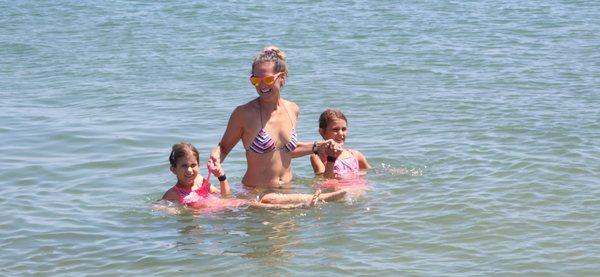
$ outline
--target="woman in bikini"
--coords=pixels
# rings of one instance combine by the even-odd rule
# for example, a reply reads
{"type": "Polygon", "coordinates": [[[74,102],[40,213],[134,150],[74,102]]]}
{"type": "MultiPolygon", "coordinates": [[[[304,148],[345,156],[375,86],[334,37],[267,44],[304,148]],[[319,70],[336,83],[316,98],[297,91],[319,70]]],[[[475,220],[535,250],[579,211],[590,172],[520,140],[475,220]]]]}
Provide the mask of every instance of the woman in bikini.
{"type": "Polygon", "coordinates": [[[295,129],[299,113],[298,104],[281,98],[281,90],[285,84],[288,76],[285,53],[276,47],[267,47],[256,55],[253,61],[250,81],[255,88],[258,95],[256,99],[235,108],[230,117],[227,127],[219,144],[212,151],[211,158],[222,162],[241,138],[245,150],[247,166],[242,182],[246,187],[255,188],[281,188],[292,181],[292,174],[291,159],[318,152],[322,144],[330,144],[333,140],[310,143],[300,142],[295,129]]]}

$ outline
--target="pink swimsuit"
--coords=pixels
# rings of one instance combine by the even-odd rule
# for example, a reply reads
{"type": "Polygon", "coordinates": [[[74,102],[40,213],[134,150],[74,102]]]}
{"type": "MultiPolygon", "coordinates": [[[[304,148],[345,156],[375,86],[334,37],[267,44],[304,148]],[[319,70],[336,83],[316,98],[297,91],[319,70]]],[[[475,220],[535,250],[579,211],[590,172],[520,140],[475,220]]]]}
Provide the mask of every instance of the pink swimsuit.
{"type": "Polygon", "coordinates": [[[188,190],[181,188],[176,185],[172,188],[178,193],[179,197],[179,203],[181,204],[188,205],[202,201],[206,199],[215,197],[210,193],[210,183],[208,178],[204,178],[201,187],[195,190],[188,190]]]}
{"type": "Polygon", "coordinates": [[[172,188],[178,193],[179,199],[179,203],[194,208],[196,212],[204,213],[208,213],[230,208],[236,208],[246,203],[246,200],[236,199],[222,199],[214,195],[210,191],[210,181],[209,181],[211,174],[209,169],[207,176],[203,181],[199,189],[194,190],[188,189],[190,190],[182,189],[176,185],[172,188]]]}
{"type": "Polygon", "coordinates": [[[359,178],[360,173],[360,169],[358,161],[354,155],[355,154],[353,150],[348,150],[353,154],[345,158],[339,158],[335,161],[333,171],[336,176],[341,178],[326,179],[321,186],[323,188],[327,188],[336,190],[343,189],[347,191],[349,196],[356,197],[363,194],[366,190],[365,181],[363,178],[359,178]]]}
{"type": "Polygon", "coordinates": [[[358,160],[355,158],[354,153],[352,150],[347,150],[350,151],[352,155],[348,157],[341,159],[337,159],[334,164],[334,168],[333,170],[334,174],[339,175],[355,174],[359,174],[359,167],[358,160]]]}

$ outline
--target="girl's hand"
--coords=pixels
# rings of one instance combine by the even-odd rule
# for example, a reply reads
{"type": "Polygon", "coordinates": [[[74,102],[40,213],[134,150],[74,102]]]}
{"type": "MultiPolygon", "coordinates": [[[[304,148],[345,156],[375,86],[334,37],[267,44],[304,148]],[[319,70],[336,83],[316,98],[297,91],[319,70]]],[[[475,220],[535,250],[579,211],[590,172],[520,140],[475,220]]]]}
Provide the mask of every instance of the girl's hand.
{"type": "Polygon", "coordinates": [[[219,177],[223,176],[225,174],[223,169],[218,159],[214,157],[211,156],[209,160],[207,162],[207,166],[209,170],[214,176],[219,177]]]}
{"type": "Polygon", "coordinates": [[[330,151],[329,148],[330,148],[332,143],[336,143],[332,140],[334,139],[329,139],[325,141],[319,143],[318,152],[318,156],[322,159],[320,160],[325,160],[325,159],[330,151]]]}
{"type": "Polygon", "coordinates": [[[328,145],[326,149],[326,153],[328,157],[329,156],[336,158],[340,156],[343,151],[342,145],[335,142],[336,141],[331,141],[328,145]]]}

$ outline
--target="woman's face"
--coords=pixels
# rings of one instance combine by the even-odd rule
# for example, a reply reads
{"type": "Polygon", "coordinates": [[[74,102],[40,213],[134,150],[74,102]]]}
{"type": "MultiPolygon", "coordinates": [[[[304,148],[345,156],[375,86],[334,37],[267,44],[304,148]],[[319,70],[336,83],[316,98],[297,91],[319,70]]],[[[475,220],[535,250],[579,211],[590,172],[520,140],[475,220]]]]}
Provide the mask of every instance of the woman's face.
{"type": "Polygon", "coordinates": [[[260,98],[275,99],[279,98],[281,88],[285,82],[285,73],[281,72],[274,72],[275,63],[271,62],[264,62],[255,66],[253,73],[253,77],[259,77],[256,79],[260,79],[259,84],[254,86],[260,98]],[[262,78],[272,76],[274,80],[273,83],[269,84],[269,78],[262,78]]]}

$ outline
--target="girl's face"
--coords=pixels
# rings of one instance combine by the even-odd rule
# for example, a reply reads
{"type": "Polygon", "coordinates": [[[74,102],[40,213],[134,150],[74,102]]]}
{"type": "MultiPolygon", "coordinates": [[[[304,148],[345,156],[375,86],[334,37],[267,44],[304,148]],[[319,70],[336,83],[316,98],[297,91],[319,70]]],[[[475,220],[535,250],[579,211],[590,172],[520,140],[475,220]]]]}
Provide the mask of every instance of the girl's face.
{"type": "Polygon", "coordinates": [[[192,186],[196,177],[198,176],[199,166],[196,158],[193,154],[189,154],[178,158],[177,162],[175,167],[171,167],[171,171],[176,175],[178,180],[178,184],[188,186],[192,186]]]}
{"type": "Polygon", "coordinates": [[[325,129],[320,128],[319,131],[321,135],[324,139],[332,139],[336,142],[340,144],[344,144],[347,134],[347,122],[342,119],[337,118],[328,123],[325,129]]]}
{"type": "Polygon", "coordinates": [[[279,97],[280,93],[280,89],[285,82],[285,73],[275,72],[274,71],[275,64],[272,62],[264,62],[255,66],[253,72],[252,77],[256,77],[261,80],[254,86],[260,98],[271,98],[275,99],[279,97]],[[274,80],[272,83],[269,83],[270,79],[271,78],[266,76],[272,76],[274,80]]]}

